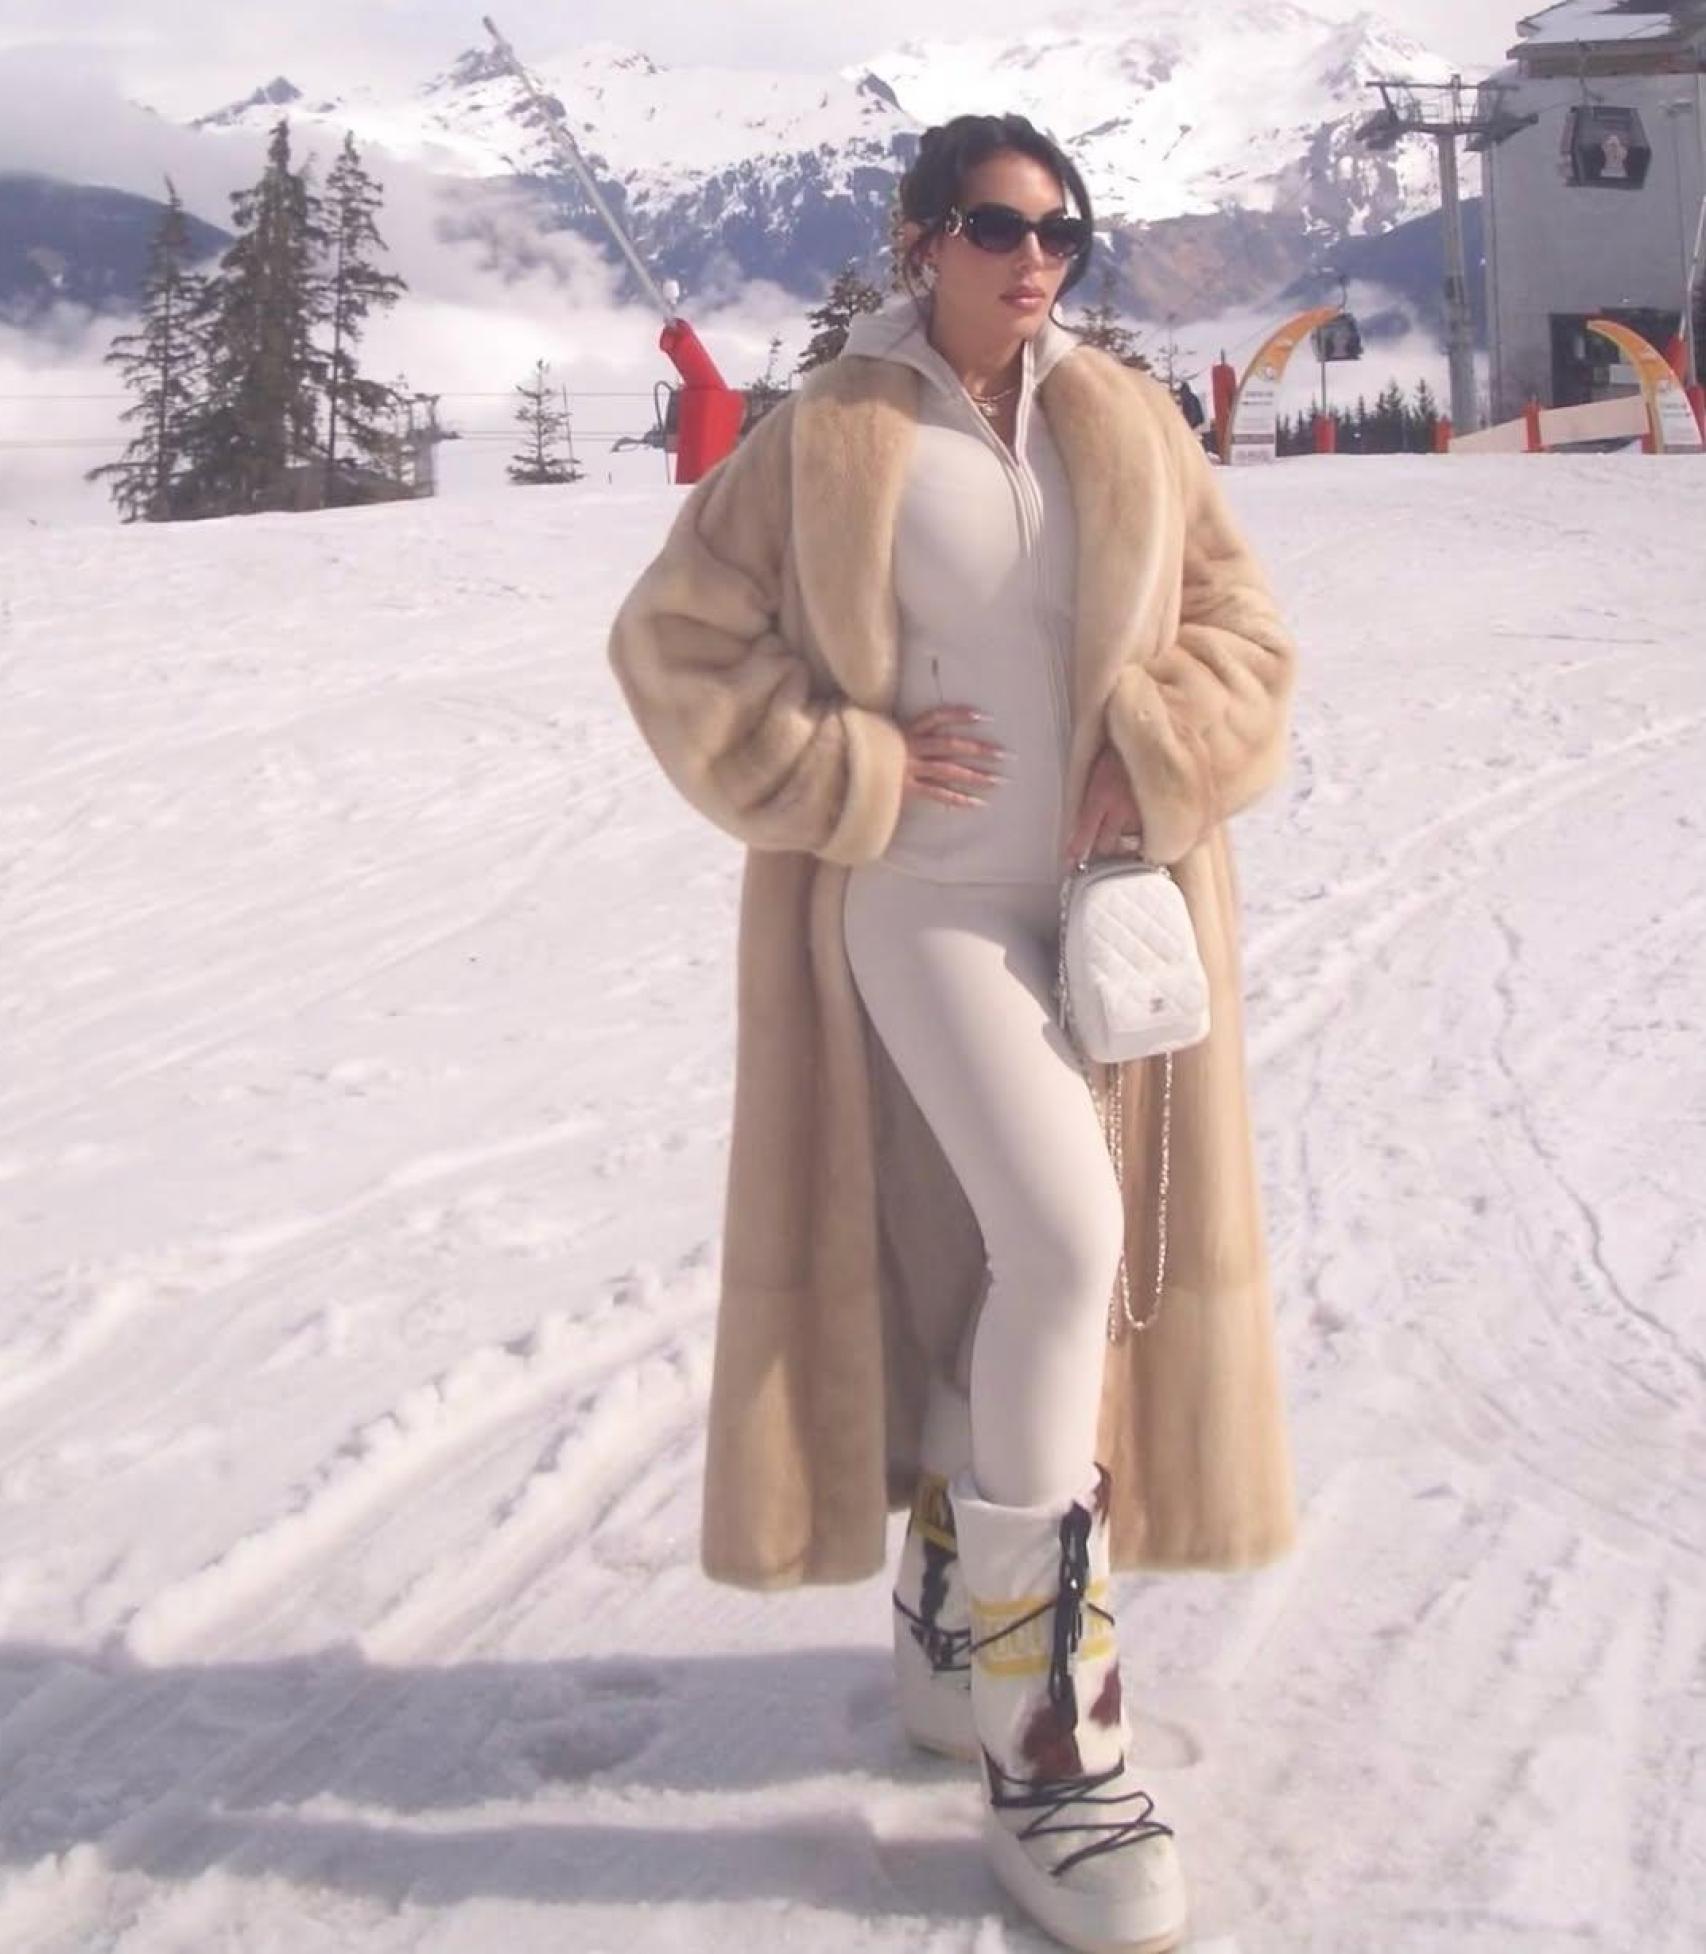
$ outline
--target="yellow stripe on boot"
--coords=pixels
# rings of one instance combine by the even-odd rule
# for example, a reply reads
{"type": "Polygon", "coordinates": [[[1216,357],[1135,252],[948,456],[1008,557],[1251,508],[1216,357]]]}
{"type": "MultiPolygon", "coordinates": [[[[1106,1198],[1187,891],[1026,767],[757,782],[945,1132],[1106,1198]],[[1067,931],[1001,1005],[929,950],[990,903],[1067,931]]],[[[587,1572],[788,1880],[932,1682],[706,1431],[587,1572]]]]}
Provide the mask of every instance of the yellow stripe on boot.
{"type": "MultiPolygon", "coordinates": [[[[969,1597],[973,1644],[973,1660],[992,1675],[1017,1676],[1045,1673],[1052,1659],[1054,1593],[1041,1593],[1009,1601],[986,1601],[974,1594],[969,1597]],[[986,1637],[1002,1635],[1000,1644],[988,1643],[986,1637]]],[[[1085,1632],[1077,1647],[1080,1660],[1091,1661],[1116,1654],[1116,1637],[1104,1616],[1091,1612],[1090,1603],[1107,1608],[1108,1580],[1090,1581],[1085,1590],[1085,1632]]]]}

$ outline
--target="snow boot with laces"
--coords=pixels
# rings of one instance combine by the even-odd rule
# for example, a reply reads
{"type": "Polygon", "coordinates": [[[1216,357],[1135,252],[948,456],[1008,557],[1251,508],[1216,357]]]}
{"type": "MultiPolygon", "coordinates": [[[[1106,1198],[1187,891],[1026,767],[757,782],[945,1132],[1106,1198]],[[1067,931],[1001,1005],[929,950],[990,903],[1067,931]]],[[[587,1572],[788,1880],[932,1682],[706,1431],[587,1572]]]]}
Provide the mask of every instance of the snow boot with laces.
{"type": "Polygon", "coordinates": [[[900,1721],[911,1740],[925,1749],[975,1763],[980,1754],[972,1716],[969,1618],[946,1476],[920,1472],[892,1596],[895,1686],[900,1721]]]}
{"type": "Polygon", "coordinates": [[[984,1839],[994,1872],[1014,1899],[1055,1938],[1088,1954],[1165,1954],[1183,1939],[1188,1902],[1172,1830],[1154,1817],[1154,1804],[1127,1761],[1129,1726],[1123,1702],[1115,1619],[1109,1604],[1110,1473],[1099,1463],[1081,1498],[1029,1507],[1005,1506],[983,1499],[968,1468],[950,1481],[958,1550],[970,1605],[973,1716],[985,1773],[984,1839]]]}
{"type": "Polygon", "coordinates": [[[957,1378],[934,1373],[928,1379],[919,1455],[920,1471],[892,1595],[895,1689],[901,1723],[914,1744],[975,1764],[980,1755],[972,1719],[969,1615],[948,1488],[954,1474],[972,1463],[970,1397],[957,1378]]]}

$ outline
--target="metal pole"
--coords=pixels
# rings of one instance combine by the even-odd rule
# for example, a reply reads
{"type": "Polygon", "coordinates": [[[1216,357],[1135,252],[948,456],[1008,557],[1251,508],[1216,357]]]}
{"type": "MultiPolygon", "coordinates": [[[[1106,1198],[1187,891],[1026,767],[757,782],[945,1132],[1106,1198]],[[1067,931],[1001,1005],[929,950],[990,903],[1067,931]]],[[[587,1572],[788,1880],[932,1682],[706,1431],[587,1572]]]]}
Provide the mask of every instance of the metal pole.
{"type": "Polygon", "coordinates": [[[1685,306],[1688,323],[1689,379],[1691,385],[1699,385],[1701,376],[1698,336],[1695,326],[1695,293],[1701,279],[1703,260],[1706,256],[1706,109],[1703,105],[1703,77],[1697,72],[1695,79],[1695,125],[1697,156],[1701,171],[1701,193],[1695,240],[1688,267],[1685,306]]]}
{"type": "Polygon", "coordinates": [[[1437,135],[1446,256],[1445,309],[1454,430],[1472,431],[1479,425],[1476,416],[1472,314],[1468,300],[1466,257],[1455,133],[1441,130],[1437,135]]]}
{"type": "Polygon", "coordinates": [[[560,103],[542,93],[490,16],[483,16],[483,23],[495,44],[500,58],[527,95],[563,160],[571,166],[642,286],[671,325],[679,316],[630,242],[626,232],[611,211],[563,119],[560,103]]]}
{"type": "Polygon", "coordinates": [[[1683,184],[1681,118],[1694,104],[1682,97],[1662,104],[1668,124],[1673,151],[1675,200],[1682,279],[1682,291],[1679,328],[1685,351],[1685,380],[1692,385],[1697,369],[1694,340],[1693,313],[1693,262],[1688,235],[1683,184]]]}
{"type": "Polygon", "coordinates": [[[1490,143],[1480,154],[1484,256],[1484,293],[1488,322],[1489,356],[1489,405],[1493,424],[1510,417],[1504,403],[1502,300],[1498,278],[1498,245],[1496,145],[1490,143]]]}

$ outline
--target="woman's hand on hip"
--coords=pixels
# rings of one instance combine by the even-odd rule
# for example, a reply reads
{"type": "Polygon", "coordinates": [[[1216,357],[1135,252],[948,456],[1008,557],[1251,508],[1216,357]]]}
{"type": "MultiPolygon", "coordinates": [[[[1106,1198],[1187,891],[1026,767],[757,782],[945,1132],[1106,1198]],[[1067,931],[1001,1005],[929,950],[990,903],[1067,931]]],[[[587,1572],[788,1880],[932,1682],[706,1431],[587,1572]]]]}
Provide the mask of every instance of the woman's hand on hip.
{"type": "Polygon", "coordinates": [[[990,788],[1006,777],[987,761],[1007,757],[1004,749],[996,743],[949,729],[960,723],[986,721],[988,716],[970,706],[940,706],[929,709],[905,724],[904,731],[909,752],[903,798],[922,797],[957,806],[982,807],[985,795],[967,789],[990,788]]]}
{"type": "Polygon", "coordinates": [[[1088,777],[1079,816],[1067,844],[1067,864],[1105,854],[1134,855],[1141,846],[1141,818],[1122,759],[1110,745],[1102,747],[1088,777]],[[1127,846],[1119,846],[1121,837],[1128,837],[1127,846]],[[1130,846],[1130,838],[1136,836],[1138,847],[1130,846]]]}

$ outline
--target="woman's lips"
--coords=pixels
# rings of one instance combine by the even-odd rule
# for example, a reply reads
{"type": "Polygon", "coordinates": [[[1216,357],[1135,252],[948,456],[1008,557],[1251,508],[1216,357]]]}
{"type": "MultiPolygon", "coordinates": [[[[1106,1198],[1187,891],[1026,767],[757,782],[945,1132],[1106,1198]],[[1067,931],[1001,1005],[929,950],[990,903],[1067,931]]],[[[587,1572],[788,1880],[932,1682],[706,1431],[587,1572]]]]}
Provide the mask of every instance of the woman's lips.
{"type": "Polygon", "coordinates": [[[1030,310],[1042,305],[1044,295],[1040,290],[1023,289],[1002,294],[1003,301],[1021,309],[1030,310]]]}

